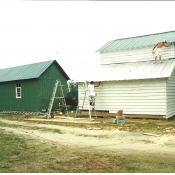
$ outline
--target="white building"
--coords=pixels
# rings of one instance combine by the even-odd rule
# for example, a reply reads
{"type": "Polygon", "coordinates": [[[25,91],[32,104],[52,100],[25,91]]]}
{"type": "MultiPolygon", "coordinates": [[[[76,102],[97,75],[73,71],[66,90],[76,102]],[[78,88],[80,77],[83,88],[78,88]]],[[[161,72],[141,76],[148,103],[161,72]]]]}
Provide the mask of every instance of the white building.
{"type": "MultiPolygon", "coordinates": [[[[102,81],[101,86],[96,89],[97,93],[96,104],[96,110],[101,111],[109,111],[109,113],[115,113],[119,110],[123,110],[123,115],[140,115],[159,116],[167,119],[175,115],[175,43],[175,31],[147,35],[114,40],[107,43],[97,50],[100,54],[100,66],[94,75],[90,74],[85,79],[96,81],[102,81]],[[163,63],[159,63],[159,59],[157,59],[157,63],[153,65],[154,56],[152,53],[152,49],[158,42],[163,40],[164,38],[168,43],[172,43],[172,45],[168,47],[163,47],[162,59],[163,63]]],[[[78,83],[79,96],[82,92],[82,85],[84,80],[80,80],[78,83]]],[[[83,109],[88,109],[86,104],[83,109]]]]}

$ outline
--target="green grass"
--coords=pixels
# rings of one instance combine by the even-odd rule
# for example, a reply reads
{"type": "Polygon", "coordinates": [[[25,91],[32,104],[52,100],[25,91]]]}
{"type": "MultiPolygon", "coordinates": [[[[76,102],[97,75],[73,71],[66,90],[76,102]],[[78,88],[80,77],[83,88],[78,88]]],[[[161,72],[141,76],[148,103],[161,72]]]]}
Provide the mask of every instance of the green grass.
{"type": "Polygon", "coordinates": [[[0,136],[0,141],[1,139],[0,146],[0,154],[1,160],[3,159],[7,159],[5,158],[13,156],[20,154],[19,147],[23,149],[26,149],[26,145],[23,139],[20,139],[19,137],[12,135],[6,134],[5,135],[2,131],[1,129],[0,136]],[[10,152],[9,150],[12,144],[13,142],[13,148],[10,152]]]}
{"type": "Polygon", "coordinates": [[[3,131],[5,130],[0,129],[0,136],[1,140],[0,145],[1,149],[0,150],[0,173],[9,173],[14,172],[12,173],[37,172],[55,172],[54,169],[50,168],[50,165],[55,162],[54,161],[58,159],[58,157],[62,159],[65,155],[65,158],[67,155],[71,156],[71,152],[67,154],[67,150],[60,147],[56,148],[58,147],[53,143],[48,143],[45,141],[32,139],[30,138],[26,139],[25,137],[21,137],[17,136],[12,133],[7,133],[3,131]]]}
{"type": "Polygon", "coordinates": [[[16,136],[12,134],[6,134],[2,131],[4,130],[0,130],[0,140],[1,138],[0,147],[0,158],[1,156],[0,163],[0,172],[9,172],[8,170],[13,162],[19,162],[21,160],[20,158],[22,155],[23,150],[25,150],[27,149],[27,145],[25,143],[24,139],[20,139],[22,138],[16,136]]]}

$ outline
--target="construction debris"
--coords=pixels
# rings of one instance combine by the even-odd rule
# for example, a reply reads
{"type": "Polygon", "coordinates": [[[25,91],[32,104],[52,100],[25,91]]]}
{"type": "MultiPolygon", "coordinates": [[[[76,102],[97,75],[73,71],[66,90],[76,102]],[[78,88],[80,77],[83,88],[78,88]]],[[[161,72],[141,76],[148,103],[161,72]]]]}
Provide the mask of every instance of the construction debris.
{"type": "Polygon", "coordinates": [[[166,130],[170,130],[174,128],[172,127],[168,127],[170,128],[165,128],[166,130]]]}
{"type": "Polygon", "coordinates": [[[116,116],[116,119],[112,121],[114,122],[112,123],[121,124],[125,124],[126,121],[125,116],[116,116]]]}
{"type": "Polygon", "coordinates": [[[101,130],[101,128],[85,128],[88,130],[101,130]]]}
{"type": "Polygon", "coordinates": [[[159,137],[160,135],[155,134],[151,133],[143,133],[143,135],[154,136],[159,137]]]}
{"type": "Polygon", "coordinates": [[[117,116],[123,116],[123,110],[119,110],[117,113],[117,116]]]}
{"type": "Polygon", "coordinates": [[[25,115],[24,114],[25,118],[29,119],[27,118],[31,118],[32,115],[28,113],[24,113],[26,114],[25,115]]]}
{"type": "Polygon", "coordinates": [[[175,132],[175,129],[172,127],[168,128],[166,128],[166,132],[170,132],[168,133],[172,132],[170,133],[175,132]]]}
{"type": "Polygon", "coordinates": [[[118,127],[118,130],[122,130],[124,128],[122,127],[118,127]]]}

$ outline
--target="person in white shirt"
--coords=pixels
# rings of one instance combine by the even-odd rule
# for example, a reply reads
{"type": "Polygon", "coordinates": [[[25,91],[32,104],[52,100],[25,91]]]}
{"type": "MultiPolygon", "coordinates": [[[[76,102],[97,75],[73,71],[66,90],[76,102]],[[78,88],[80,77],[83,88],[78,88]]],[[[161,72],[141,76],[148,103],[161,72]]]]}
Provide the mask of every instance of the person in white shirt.
{"type": "Polygon", "coordinates": [[[90,105],[95,106],[95,104],[96,96],[95,87],[99,87],[101,83],[100,81],[98,84],[99,85],[94,85],[94,81],[91,81],[89,85],[88,86],[88,90],[90,99],[91,99],[90,105]]]}

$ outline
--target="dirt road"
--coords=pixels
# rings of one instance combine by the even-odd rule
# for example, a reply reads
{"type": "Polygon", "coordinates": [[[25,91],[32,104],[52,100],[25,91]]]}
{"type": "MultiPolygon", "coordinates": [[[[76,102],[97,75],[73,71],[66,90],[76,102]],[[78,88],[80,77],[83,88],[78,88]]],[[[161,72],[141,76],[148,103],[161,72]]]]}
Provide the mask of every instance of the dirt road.
{"type": "Polygon", "coordinates": [[[1,128],[8,132],[13,132],[14,134],[23,135],[26,137],[31,137],[35,138],[39,141],[47,140],[53,141],[66,146],[74,148],[91,149],[105,151],[111,150],[123,154],[130,152],[131,153],[152,153],[175,154],[175,133],[171,133],[163,135],[157,136],[159,137],[143,135],[143,133],[130,132],[126,131],[121,131],[117,129],[113,130],[104,130],[88,126],[88,119],[80,120],[76,122],[82,122],[87,123],[86,128],[80,128],[64,126],[45,124],[38,124],[33,122],[25,121],[14,121],[2,119],[0,121],[1,122],[8,125],[1,128]],[[53,129],[57,129],[61,130],[61,134],[50,131],[48,129],[53,129]],[[43,131],[43,128],[47,128],[47,131],[43,131]],[[40,129],[33,129],[31,128],[36,127],[40,129]],[[26,125],[29,128],[25,128],[26,125]]]}

